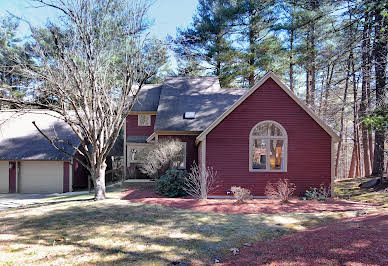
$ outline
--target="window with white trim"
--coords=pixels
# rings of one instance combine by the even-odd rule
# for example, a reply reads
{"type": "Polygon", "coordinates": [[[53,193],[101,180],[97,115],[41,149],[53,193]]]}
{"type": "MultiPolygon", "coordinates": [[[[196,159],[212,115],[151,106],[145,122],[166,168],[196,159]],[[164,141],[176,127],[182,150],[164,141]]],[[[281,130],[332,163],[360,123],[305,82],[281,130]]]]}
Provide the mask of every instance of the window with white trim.
{"type": "Polygon", "coordinates": [[[287,146],[288,138],[285,129],[278,123],[274,121],[262,121],[254,126],[250,132],[249,141],[249,170],[252,172],[283,172],[287,171],[287,146]]]}
{"type": "Polygon", "coordinates": [[[144,159],[148,151],[152,148],[152,144],[140,143],[128,143],[127,146],[127,163],[143,163],[145,159],[144,159]]]}
{"type": "Polygon", "coordinates": [[[151,126],[151,115],[145,114],[138,114],[138,126],[151,126]]]}
{"type": "Polygon", "coordinates": [[[186,154],[187,143],[185,142],[180,142],[182,146],[181,154],[180,154],[179,158],[175,161],[173,163],[174,168],[179,169],[186,169],[186,154]]]}

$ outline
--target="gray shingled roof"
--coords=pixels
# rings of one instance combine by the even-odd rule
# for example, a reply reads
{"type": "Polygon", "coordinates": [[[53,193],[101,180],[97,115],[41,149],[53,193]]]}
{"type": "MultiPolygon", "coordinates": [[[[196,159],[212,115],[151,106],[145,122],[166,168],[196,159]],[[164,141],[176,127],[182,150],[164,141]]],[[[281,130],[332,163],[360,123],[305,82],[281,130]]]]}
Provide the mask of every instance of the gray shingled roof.
{"type": "MultiPolygon", "coordinates": [[[[35,121],[38,127],[46,134],[51,137],[56,136],[77,146],[79,145],[79,140],[68,125],[59,119],[48,114],[54,114],[47,111],[37,110],[32,111],[27,111],[23,113],[18,113],[14,111],[0,111],[0,160],[69,160],[71,157],[63,153],[53,147],[38,131],[31,122],[35,121]]],[[[62,148],[69,153],[74,154],[74,149],[67,145],[61,145],[62,148]]]]}
{"type": "Polygon", "coordinates": [[[217,77],[167,77],[164,84],[161,92],[155,125],[155,130],[160,131],[166,130],[173,131],[202,131],[205,129],[234,103],[235,101],[239,99],[246,90],[244,89],[225,89],[221,88],[217,77]],[[195,119],[183,119],[184,112],[196,112],[195,119]]]}
{"type": "Polygon", "coordinates": [[[156,84],[154,85],[144,85],[141,89],[137,98],[136,102],[132,108],[132,111],[157,111],[161,89],[163,85],[161,84],[156,84]]]}

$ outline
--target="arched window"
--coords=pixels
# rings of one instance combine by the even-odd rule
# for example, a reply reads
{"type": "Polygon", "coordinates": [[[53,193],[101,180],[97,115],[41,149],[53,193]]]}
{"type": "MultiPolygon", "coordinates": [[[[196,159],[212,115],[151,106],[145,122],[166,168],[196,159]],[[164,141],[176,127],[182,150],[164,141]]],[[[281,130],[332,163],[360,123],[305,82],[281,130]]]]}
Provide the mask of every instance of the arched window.
{"type": "Polygon", "coordinates": [[[262,121],[254,126],[250,133],[249,142],[249,170],[253,172],[257,171],[274,172],[283,172],[287,171],[287,133],[283,127],[278,123],[274,121],[262,121]]]}

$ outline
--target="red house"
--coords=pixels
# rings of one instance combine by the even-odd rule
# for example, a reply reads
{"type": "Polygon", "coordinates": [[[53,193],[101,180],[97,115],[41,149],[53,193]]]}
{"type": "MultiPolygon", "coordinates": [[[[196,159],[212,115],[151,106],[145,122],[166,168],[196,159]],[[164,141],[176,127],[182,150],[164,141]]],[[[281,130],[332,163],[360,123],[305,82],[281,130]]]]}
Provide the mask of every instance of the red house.
{"type": "Polygon", "coordinates": [[[161,85],[149,85],[144,88],[126,121],[126,142],[125,149],[127,165],[130,169],[130,178],[141,178],[136,168],[143,160],[142,149],[164,138],[177,138],[183,142],[185,149],[185,159],[182,167],[189,170],[194,160],[202,167],[212,166],[218,173],[218,188],[211,194],[224,197],[231,186],[240,186],[250,189],[254,195],[262,196],[268,181],[275,182],[280,178],[287,178],[296,185],[297,194],[302,194],[310,187],[329,186],[333,181],[333,160],[334,144],[338,139],[336,133],[327,125],[275,75],[271,71],[250,89],[221,88],[218,79],[213,77],[192,78],[188,77],[168,77],[161,85]]]}

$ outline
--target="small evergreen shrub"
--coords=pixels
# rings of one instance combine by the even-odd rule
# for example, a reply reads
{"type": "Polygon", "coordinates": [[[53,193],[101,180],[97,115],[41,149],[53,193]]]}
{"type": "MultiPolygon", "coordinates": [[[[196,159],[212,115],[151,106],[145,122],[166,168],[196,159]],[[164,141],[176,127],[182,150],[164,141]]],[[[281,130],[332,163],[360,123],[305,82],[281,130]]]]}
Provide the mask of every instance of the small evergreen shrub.
{"type": "Polygon", "coordinates": [[[232,192],[236,200],[236,203],[242,203],[251,198],[252,197],[251,194],[250,190],[248,189],[236,186],[232,186],[231,188],[231,192],[232,192]]]}
{"type": "Polygon", "coordinates": [[[185,170],[167,170],[166,173],[156,180],[156,189],[159,194],[170,197],[180,197],[185,195],[186,193],[184,189],[185,187],[185,178],[187,175],[187,171],[185,170]]]}
{"type": "Polygon", "coordinates": [[[324,201],[325,200],[331,196],[331,191],[330,186],[328,187],[323,186],[321,183],[320,188],[315,188],[311,187],[305,192],[305,196],[307,200],[311,200],[315,199],[320,201],[324,201]]]}

